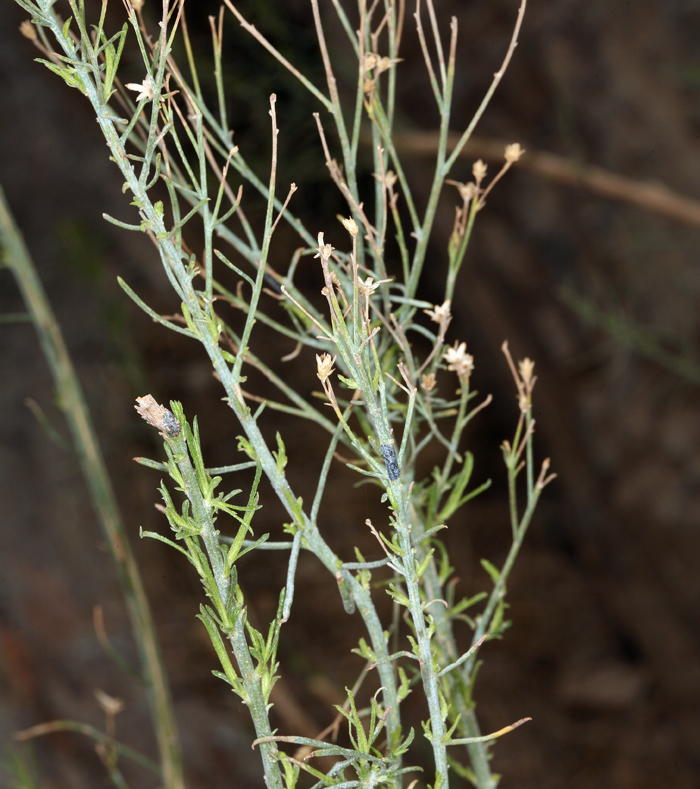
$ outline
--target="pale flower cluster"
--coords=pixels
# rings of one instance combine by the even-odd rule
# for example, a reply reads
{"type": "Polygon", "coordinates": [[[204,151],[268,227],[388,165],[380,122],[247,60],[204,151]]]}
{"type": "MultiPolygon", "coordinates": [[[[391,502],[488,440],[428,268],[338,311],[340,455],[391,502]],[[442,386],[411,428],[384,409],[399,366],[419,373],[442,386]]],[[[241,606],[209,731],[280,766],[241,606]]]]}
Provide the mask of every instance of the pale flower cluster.
{"type": "Polygon", "coordinates": [[[480,159],[474,163],[472,170],[473,175],[477,185],[478,186],[485,177],[487,172],[487,165],[480,159]]]}
{"type": "Polygon", "coordinates": [[[451,302],[448,298],[442,305],[435,305],[433,310],[426,309],[422,311],[429,316],[432,321],[440,325],[441,329],[449,323],[451,319],[451,302]]]}
{"type": "Polygon", "coordinates": [[[354,238],[358,233],[358,228],[357,224],[351,216],[350,218],[342,218],[341,222],[348,233],[354,238]]]}
{"type": "Polygon", "coordinates": [[[381,284],[389,283],[393,280],[389,279],[386,279],[375,282],[372,276],[368,276],[364,282],[361,278],[358,278],[358,289],[361,296],[365,297],[373,295],[381,284]]]}
{"type": "Polygon", "coordinates": [[[514,143],[506,146],[505,151],[504,157],[507,163],[512,163],[517,162],[522,156],[526,152],[521,147],[519,143],[514,143]]]}
{"type": "Polygon", "coordinates": [[[458,343],[456,340],[454,346],[448,348],[442,357],[446,361],[448,370],[453,371],[457,374],[459,378],[468,378],[471,374],[474,368],[474,359],[472,355],[466,353],[466,342],[458,343]]]}
{"type": "Polygon", "coordinates": [[[534,365],[534,361],[527,357],[518,362],[519,372],[521,377],[527,389],[533,377],[534,365]]]}
{"type": "Polygon", "coordinates": [[[317,365],[317,375],[323,384],[334,371],[333,366],[337,357],[331,357],[329,353],[324,353],[321,355],[316,355],[317,365]]]}
{"type": "Polygon", "coordinates": [[[382,73],[398,63],[402,59],[391,59],[385,56],[381,56],[375,53],[370,52],[365,54],[364,59],[363,66],[365,73],[376,69],[377,74],[382,73]]]}
{"type": "Polygon", "coordinates": [[[421,381],[421,385],[428,395],[436,385],[436,377],[434,373],[429,373],[422,376],[421,381]]]}
{"type": "Polygon", "coordinates": [[[466,203],[470,202],[478,193],[478,186],[473,182],[465,183],[449,180],[446,182],[449,183],[457,188],[461,198],[466,203]]]}

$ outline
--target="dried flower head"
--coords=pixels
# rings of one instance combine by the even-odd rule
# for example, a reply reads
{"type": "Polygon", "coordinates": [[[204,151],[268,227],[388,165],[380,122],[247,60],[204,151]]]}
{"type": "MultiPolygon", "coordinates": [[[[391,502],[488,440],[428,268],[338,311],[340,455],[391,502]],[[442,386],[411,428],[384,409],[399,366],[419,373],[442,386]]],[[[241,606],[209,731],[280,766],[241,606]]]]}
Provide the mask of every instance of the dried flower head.
{"type": "Polygon", "coordinates": [[[123,700],[109,695],[100,689],[95,689],[93,692],[100,706],[107,715],[112,717],[118,714],[123,710],[125,705],[123,700]]]}
{"type": "Polygon", "coordinates": [[[357,224],[354,219],[351,217],[346,219],[344,218],[340,220],[346,230],[353,238],[357,236],[358,232],[358,228],[357,224]]]}
{"type": "Polygon", "coordinates": [[[504,155],[506,162],[511,163],[517,162],[525,152],[521,147],[519,143],[514,143],[506,146],[504,155]]]}
{"type": "Polygon", "coordinates": [[[515,382],[518,392],[517,398],[520,411],[524,414],[531,408],[531,398],[533,389],[537,379],[533,374],[534,370],[534,361],[526,357],[518,362],[518,370],[516,368],[509,350],[508,342],[504,341],[501,348],[506,358],[515,382]]]}
{"type": "Polygon", "coordinates": [[[360,295],[364,297],[373,295],[381,284],[389,283],[393,280],[389,279],[386,279],[375,282],[372,276],[368,276],[364,283],[361,278],[358,278],[358,287],[360,295]]]}
{"type": "Polygon", "coordinates": [[[518,362],[518,366],[520,375],[526,388],[528,388],[531,380],[533,379],[534,361],[533,361],[527,357],[518,362]]]}
{"type": "Polygon", "coordinates": [[[363,64],[363,71],[366,73],[375,70],[377,75],[387,70],[397,64],[402,59],[391,59],[386,56],[379,56],[378,54],[370,52],[365,54],[363,64]]]}
{"type": "Polygon", "coordinates": [[[456,187],[461,197],[465,203],[469,202],[477,195],[478,191],[477,185],[472,181],[466,184],[448,179],[446,182],[456,187]]]}
{"type": "Polygon", "coordinates": [[[391,190],[396,183],[397,179],[397,176],[395,172],[391,170],[387,170],[383,177],[379,174],[375,173],[373,174],[377,181],[379,181],[385,189],[391,190]]]}
{"type": "Polygon", "coordinates": [[[421,385],[424,390],[428,393],[432,391],[436,384],[436,377],[434,373],[429,373],[421,376],[421,385]]]}
{"type": "Polygon", "coordinates": [[[377,64],[377,73],[381,73],[386,71],[393,67],[403,59],[399,59],[401,58],[393,59],[385,56],[380,58],[379,62],[377,64]]]}
{"type": "Polygon", "coordinates": [[[21,24],[19,28],[21,34],[29,40],[36,41],[38,37],[37,32],[35,27],[30,20],[24,20],[21,24]]]}
{"type": "Polygon", "coordinates": [[[486,175],[487,171],[487,165],[480,159],[474,163],[472,170],[473,175],[477,185],[479,185],[486,175]]]}
{"type": "Polygon", "coordinates": [[[447,362],[447,369],[456,372],[459,378],[468,378],[471,374],[474,368],[474,360],[472,355],[466,353],[466,342],[458,343],[456,340],[454,346],[447,349],[442,358],[447,362]]]}
{"type": "Polygon", "coordinates": [[[136,409],[144,420],[161,431],[161,433],[173,438],[178,436],[181,430],[181,426],[179,421],[172,412],[162,406],[149,394],[144,397],[140,397],[136,398],[137,402],[136,409]]]}
{"type": "Polygon", "coordinates": [[[331,244],[324,244],[324,233],[318,233],[318,245],[317,253],[313,258],[321,258],[322,262],[326,262],[327,263],[331,256],[334,249],[331,244]]]}
{"type": "Polygon", "coordinates": [[[130,90],[139,92],[136,98],[136,102],[139,103],[143,100],[152,100],[154,96],[154,86],[150,75],[146,75],[142,83],[128,83],[124,86],[130,90]]]}
{"type": "Polygon", "coordinates": [[[334,371],[333,366],[337,357],[332,357],[327,353],[320,355],[316,355],[317,365],[317,375],[323,384],[334,371]]]}
{"type": "Polygon", "coordinates": [[[363,69],[365,73],[370,71],[374,69],[377,65],[381,57],[375,53],[367,52],[364,57],[363,65],[363,69]]]}
{"type": "Polygon", "coordinates": [[[442,326],[447,324],[451,319],[451,312],[450,310],[451,302],[448,298],[442,305],[435,305],[433,310],[426,309],[422,311],[429,316],[432,321],[442,326]]]}

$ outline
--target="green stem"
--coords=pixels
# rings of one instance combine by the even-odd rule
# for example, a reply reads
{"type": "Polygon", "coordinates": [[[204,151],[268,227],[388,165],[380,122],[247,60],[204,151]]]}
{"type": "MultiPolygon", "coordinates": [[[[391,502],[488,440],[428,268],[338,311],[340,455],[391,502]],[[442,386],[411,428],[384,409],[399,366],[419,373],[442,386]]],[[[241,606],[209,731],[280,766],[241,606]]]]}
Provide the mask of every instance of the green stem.
{"type": "MultiPolygon", "coordinates": [[[[201,529],[200,535],[205,546],[216,588],[209,593],[218,595],[220,601],[214,601],[220,615],[224,609],[230,594],[231,576],[226,571],[223,553],[219,543],[219,534],[215,527],[212,504],[204,499],[187,448],[184,429],[177,437],[166,439],[172,448],[174,458],[185,484],[185,493],[192,506],[193,517],[201,529]]],[[[246,694],[246,702],[253,720],[257,737],[272,737],[265,697],[260,677],[254,666],[245,632],[245,611],[239,611],[231,631],[227,631],[246,694]]],[[[277,746],[273,743],[263,743],[260,750],[267,789],[283,789],[283,782],[277,759],[277,746]]]]}

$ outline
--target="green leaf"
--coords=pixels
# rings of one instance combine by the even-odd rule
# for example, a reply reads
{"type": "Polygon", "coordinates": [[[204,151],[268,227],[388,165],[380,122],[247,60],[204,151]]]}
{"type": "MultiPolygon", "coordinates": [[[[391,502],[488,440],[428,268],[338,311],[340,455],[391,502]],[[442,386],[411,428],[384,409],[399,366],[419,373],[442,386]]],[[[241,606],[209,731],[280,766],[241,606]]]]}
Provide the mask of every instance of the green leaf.
{"type": "Polygon", "coordinates": [[[201,605],[198,617],[204,624],[212,644],[216,652],[224,671],[225,680],[229,682],[235,692],[246,702],[248,701],[243,683],[236,673],[218,629],[213,611],[207,606],[201,605]]]}
{"type": "Polygon", "coordinates": [[[351,650],[353,653],[358,655],[366,660],[371,663],[376,662],[376,655],[374,651],[370,648],[364,638],[360,638],[358,647],[351,650]]]}
{"type": "Polygon", "coordinates": [[[399,686],[397,694],[397,699],[402,702],[410,693],[410,681],[403,667],[398,666],[399,686]]]}
{"type": "Polygon", "coordinates": [[[119,41],[116,51],[113,44],[110,41],[105,48],[105,59],[106,65],[103,95],[105,103],[109,101],[112,91],[112,87],[122,54],[128,30],[128,23],[125,22],[123,28],[113,39],[118,37],[119,41]]]}
{"type": "Polygon", "coordinates": [[[39,58],[34,61],[44,64],[48,69],[64,79],[64,80],[69,87],[77,88],[85,95],[87,95],[87,91],[82,81],[73,68],[65,66],[60,66],[49,61],[39,58]]]}
{"type": "Polygon", "coordinates": [[[430,561],[434,553],[434,549],[432,547],[428,552],[418,568],[416,572],[417,574],[417,578],[421,577],[427,568],[430,561]]]}
{"type": "Polygon", "coordinates": [[[348,388],[353,390],[358,389],[358,384],[354,380],[350,379],[338,374],[338,379],[348,388]]]}
{"type": "Polygon", "coordinates": [[[480,562],[482,566],[488,573],[494,585],[497,584],[500,578],[500,571],[491,563],[486,559],[482,558],[480,562]]]}
{"type": "Polygon", "coordinates": [[[296,764],[292,763],[286,755],[282,752],[280,752],[278,760],[282,765],[283,771],[283,777],[285,784],[285,789],[295,789],[300,773],[300,767],[296,764]]]}
{"type": "Polygon", "coordinates": [[[448,520],[461,505],[460,500],[472,474],[474,462],[472,453],[467,453],[465,457],[460,471],[449,480],[448,485],[451,491],[447,501],[442,509],[436,519],[439,522],[444,522],[448,520]]]}
{"type": "Polygon", "coordinates": [[[440,524],[432,527],[426,531],[419,537],[412,541],[412,545],[415,547],[421,544],[431,537],[431,536],[439,531],[447,528],[446,524],[440,524]]]}
{"type": "Polygon", "coordinates": [[[240,435],[236,437],[238,441],[237,450],[245,453],[250,459],[254,461],[258,461],[257,455],[251,443],[243,436],[240,435]]]}
{"type": "Polygon", "coordinates": [[[392,755],[397,756],[402,755],[406,753],[414,738],[415,732],[413,728],[411,728],[406,738],[402,743],[392,750],[392,755]]]}
{"type": "Polygon", "coordinates": [[[287,464],[288,460],[284,443],[279,432],[276,432],[276,439],[278,448],[277,452],[273,451],[272,453],[275,458],[278,472],[282,474],[287,464]]]}
{"type": "Polygon", "coordinates": [[[410,601],[408,597],[394,586],[394,584],[389,584],[389,586],[386,590],[386,592],[394,601],[407,608],[410,608],[410,601]]]}
{"type": "Polygon", "coordinates": [[[487,597],[487,592],[480,592],[470,598],[464,598],[454,605],[449,611],[449,616],[452,617],[458,615],[486,597],[487,597]]]}

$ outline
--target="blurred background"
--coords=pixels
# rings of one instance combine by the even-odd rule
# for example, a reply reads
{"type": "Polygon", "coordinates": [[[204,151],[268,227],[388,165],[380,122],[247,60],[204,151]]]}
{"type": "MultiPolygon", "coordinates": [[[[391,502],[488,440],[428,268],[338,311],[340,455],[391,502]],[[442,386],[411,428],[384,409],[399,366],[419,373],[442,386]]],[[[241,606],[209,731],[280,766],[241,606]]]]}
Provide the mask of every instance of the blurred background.
{"type": "MultiPolygon", "coordinates": [[[[506,338],[515,356],[536,359],[537,457],[551,457],[558,479],[547,489],[508,588],[513,625],[503,641],[487,645],[475,693],[484,732],[529,715],[534,721],[497,743],[493,764],[505,787],[650,789],[700,786],[700,418],[699,401],[700,191],[700,6],[696,0],[549,0],[531,0],[514,59],[453,179],[468,181],[473,161],[517,140],[529,153],[496,188],[479,216],[458,285],[448,340],[466,341],[477,362],[472,385],[495,397],[467,438],[475,459],[475,485],[490,477],[494,485],[455,518],[446,537],[464,595],[488,586],[479,558],[501,562],[509,545],[505,476],[498,445],[511,436],[517,419],[514,385],[499,349],[506,338]]],[[[189,417],[198,414],[209,466],[238,462],[236,430],[201,349],[155,325],[128,301],[115,280],[120,275],[158,312],[178,308],[149,241],[103,222],[103,211],[130,223],[134,218],[87,102],[32,59],[39,54],[17,31],[26,14],[6,1],[0,21],[0,181],[29,247],[79,372],[150,597],[172,685],[190,787],[263,786],[246,711],[211,673],[218,663],[196,616],[202,595],[190,566],[161,544],[138,539],[138,527],[163,532],[164,520],[154,507],[160,475],[134,464],[133,456],[161,457],[160,441],[133,412],[134,397],[150,392],[160,401],[181,400],[189,417]]],[[[100,604],[111,643],[132,666],[138,663],[118,584],[74,455],[51,439],[25,402],[32,397],[64,440],[69,440],[31,323],[0,325],[0,743],[10,745],[13,732],[44,721],[67,718],[105,726],[95,688],[126,701],[116,729],[120,740],[155,757],[144,690],[105,655],[93,628],[93,607],[100,604]]],[[[263,178],[269,167],[268,95],[277,92],[282,192],[293,179],[301,188],[293,200],[312,232],[342,241],[334,215],[344,209],[328,182],[311,113],[320,108],[226,14],[224,30],[230,122],[238,145],[263,178]]],[[[295,612],[283,631],[279,657],[285,673],[275,692],[275,722],[281,732],[314,736],[326,726],[363,665],[350,651],[362,631],[358,620],[345,618],[333,583],[313,560],[300,564],[295,612]]],[[[453,13],[460,28],[452,129],[463,130],[500,65],[516,18],[517,0],[461,3],[436,2],[445,35],[453,13]]],[[[432,176],[430,152],[438,120],[408,7],[397,119],[417,200],[425,201],[432,176]]],[[[239,8],[319,85],[322,72],[308,5],[302,0],[248,1],[239,8]]],[[[52,734],[20,749],[38,767],[41,787],[95,787],[107,781],[91,742],[75,734],[52,734]]],[[[340,471],[338,492],[327,498],[324,534],[342,556],[356,543],[375,551],[362,526],[374,496],[340,471]]],[[[252,556],[240,573],[252,616],[263,623],[274,613],[285,570],[283,558],[269,553],[252,556]]],[[[302,467],[320,463],[326,444],[305,426],[266,413],[266,430],[285,435],[293,484],[302,492],[314,483],[302,467]]],[[[427,300],[439,301],[457,194],[447,189],[421,291],[427,300]]],[[[206,72],[210,58],[207,14],[219,11],[214,3],[191,6],[190,31],[206,72]]],[[[341,88],[353,77],[340,32],[324,2],[329,39],[338,55],[341,88]]],[[[305,353],[283,370],[301,386],[315,389],[313,354],[305,353]]],[[[273,245],[272,265],[282,272],[298,242],[282,225],[273,245]]],[[[21,312],[21,299],[9,272],[0,270],[1,312],[21,312]]],[[[272,502],[256,518],[258,533],[281,531],[282,513],[272,502]]],[[[142,81],[138,56],[126,52],[124,81],[142,81]]],[[[313,293],[322,286],[310,261],[297,280],[313,293]]],[[[124,771],[134,789],[156,784],[137,768],[124,771]]],[[[124,8],[114,1],[110,10],[112,29],[123,24],[124,8]]],[[[271,360],[293,350],[283,344],[266,348],[271,360]]],[[[251,197],[250,217],[259,222],[262,210],[251,197]]]]}

